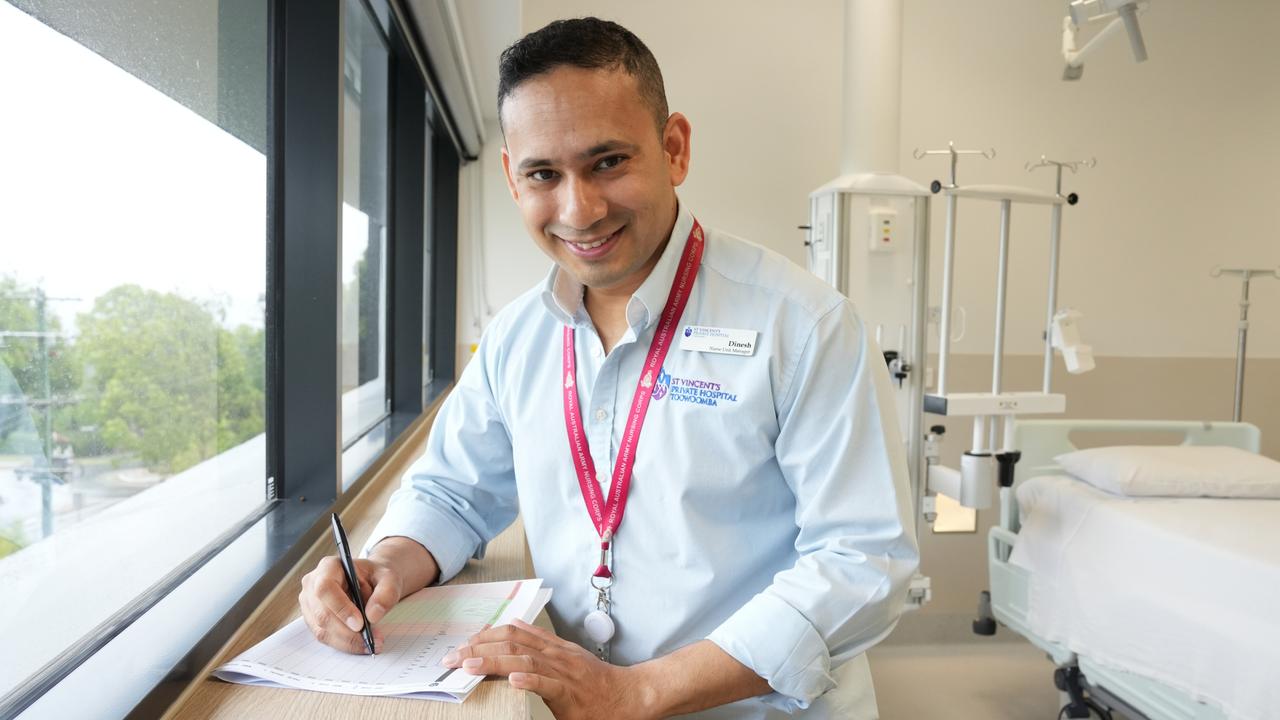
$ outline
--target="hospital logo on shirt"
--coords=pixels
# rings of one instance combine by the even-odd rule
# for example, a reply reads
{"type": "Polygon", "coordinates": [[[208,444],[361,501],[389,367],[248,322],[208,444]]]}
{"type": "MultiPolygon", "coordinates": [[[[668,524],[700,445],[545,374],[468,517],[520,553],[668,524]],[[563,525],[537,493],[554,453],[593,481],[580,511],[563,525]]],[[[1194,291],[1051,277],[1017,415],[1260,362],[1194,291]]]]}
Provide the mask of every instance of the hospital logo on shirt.
{"type": "Polygon", "coordinates": [[[661,400],[669,395],[671,401],[715,407],[723,403],[734,403],[738,401],[736,393],[728,392],[719,382],[689,378],[674,377],[662,368],[659,373],[657,382],[652,389],[652,400],[661,400]]]}

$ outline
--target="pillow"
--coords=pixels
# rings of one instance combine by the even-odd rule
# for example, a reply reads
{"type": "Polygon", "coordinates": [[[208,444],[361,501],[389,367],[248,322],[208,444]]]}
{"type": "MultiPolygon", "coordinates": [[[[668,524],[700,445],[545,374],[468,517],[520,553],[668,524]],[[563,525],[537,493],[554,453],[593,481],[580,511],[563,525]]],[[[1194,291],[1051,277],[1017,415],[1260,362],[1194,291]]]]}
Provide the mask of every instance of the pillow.
{"type": "Polygon", "coordinates": [[[1280,499],[1280,462],[1238,448],[1221,446],[1114,446],[1081,450],[1057,456],[1056,461],[1068,473],[1104,491],[1123,496],[1250,498],[1280,499]]]}

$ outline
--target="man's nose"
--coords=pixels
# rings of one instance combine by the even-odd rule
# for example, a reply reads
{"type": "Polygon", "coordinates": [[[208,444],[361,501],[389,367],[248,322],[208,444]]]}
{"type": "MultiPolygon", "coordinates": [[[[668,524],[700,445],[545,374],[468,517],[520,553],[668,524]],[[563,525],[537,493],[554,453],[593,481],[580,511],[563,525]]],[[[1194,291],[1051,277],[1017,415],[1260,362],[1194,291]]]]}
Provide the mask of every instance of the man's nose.
{"type": "Polygon", "coordinates": [[[560,223],[578,230],[587,230],[607,216],[607,204],[595,183],[588,180],[570,177],[562,186],[562,194],[560,212],[560,223]]]}

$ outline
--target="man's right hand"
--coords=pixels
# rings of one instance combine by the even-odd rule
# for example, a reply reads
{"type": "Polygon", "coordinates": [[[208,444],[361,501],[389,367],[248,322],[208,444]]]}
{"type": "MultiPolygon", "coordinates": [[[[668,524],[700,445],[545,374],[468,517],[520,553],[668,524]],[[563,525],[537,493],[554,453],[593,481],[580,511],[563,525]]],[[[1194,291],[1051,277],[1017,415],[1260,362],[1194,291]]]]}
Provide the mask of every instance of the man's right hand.
{"type": "MultiPolygon", "coordinates": [[[[376,625],[405,595],[435,582],[439,575],[438,565],[430,553],[418,542],[402,536],[386,537],[374,547],[367,559],[355,559],[354,563],[367,617],[375,638],[375,651],[380,652],[384,637],[376,625]]],[[[359,611],[349,597],[345,574],[336,555],[322,558],[316,569],[304,576],[298,598],[304,620],[318,640],[334,648],[356,654],[363,654],[367,652],[361,632],[362,626],[359,611]]]]}
{"type": "MultiPolygon", "coordinates": [[[[340,561],[335,555],[322,558],[316,569],[304,576],[298,599],[304,621],[318,640],[327,645],[349,653],[366,654],[367,650],[362,634],[363,622],[359,611],[349,596],[345,574],[340,561]]],[[[376,652],[380,652],[384,637],[376,625],[402,597],[403,581],[391,567],[374,560],[356,559],[354,563],[368,620],[373,627],[376,652]]]]}

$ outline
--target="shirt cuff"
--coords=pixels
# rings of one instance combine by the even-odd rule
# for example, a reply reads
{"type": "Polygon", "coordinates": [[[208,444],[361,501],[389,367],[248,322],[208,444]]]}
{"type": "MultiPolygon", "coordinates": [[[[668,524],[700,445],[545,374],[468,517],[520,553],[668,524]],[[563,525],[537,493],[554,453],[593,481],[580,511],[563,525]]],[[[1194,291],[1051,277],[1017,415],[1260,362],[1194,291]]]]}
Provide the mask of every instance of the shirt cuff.
{"type": "Polygon", "coordinates": [[[401,536],[409,538],[421,544],[433,557],[439,569],[439,578],[436,584],[443,584],[458,574],[465,566],[469,558],[476,552],[483,552],[483,545],[478,550],[465,541],[473,533],[455,518],[417,497],[410,496],[409,502],[391,502],[362,550],[362,557],[366,557],[377,543],[388,537],[401,536]]]}
{"type": "Polygon", "coordinates": [[[707,638],[735,659],[766,680],[775,692],[759,699],[787,713],[805,709],[818,697],[837,685],[831,675],[831,659],[827,645],[817,631],[804,615],[778,597],[763,593],[757,595],[712,632],[707,638]]]}

